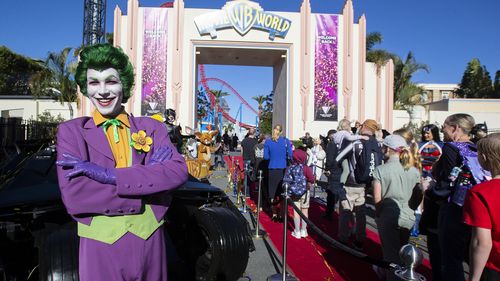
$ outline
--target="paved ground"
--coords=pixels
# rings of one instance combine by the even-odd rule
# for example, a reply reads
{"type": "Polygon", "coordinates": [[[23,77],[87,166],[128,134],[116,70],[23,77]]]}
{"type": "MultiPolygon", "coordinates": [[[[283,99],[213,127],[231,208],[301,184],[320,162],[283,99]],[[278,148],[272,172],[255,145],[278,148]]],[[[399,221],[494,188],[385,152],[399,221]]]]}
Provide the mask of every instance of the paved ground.
{"type": "MultiPolygon", "coordinates": [[[[256,250],[250,254],[249,262],[244,276],[237,281],[252,280],[265,280],[270,276],[277,273],[281,273],[282,263],[281,264],[282,257],[269,239],[263,238],[265,239],[253,239],[256,249],[256,250]]],[[[232,189],[227,189],[227,170],[223,169],[217,169],[213,174],[210,180],[211,184],[220,188],[226,191],[233,202],[237,199],[232,196],[232,189]]],[[[368,203],[367,229],[368,228],[373,231],[377,231],[375,222],[373,216],[374,207],[368,203]]],[[[427,250],[425,240],[425,236],[421,236],[418,238],[411,237],[411,241],[415,244],[423,251],[425,258],[428,258],[427,250]]],[[[318,187],[315,192],[317,201],[326,204],[326,193],[322,189],[318,187]]],[[[255,229],[256,222],[254,217],[251,212],[249,212],[242,214],[249,222],[252,229],[255,229]]],[[[231,155],[241,155],[237,152],[232,152],[231,155]]],[[[370,202],[370,198],[368,198],[366,202],[370,202]]]]}

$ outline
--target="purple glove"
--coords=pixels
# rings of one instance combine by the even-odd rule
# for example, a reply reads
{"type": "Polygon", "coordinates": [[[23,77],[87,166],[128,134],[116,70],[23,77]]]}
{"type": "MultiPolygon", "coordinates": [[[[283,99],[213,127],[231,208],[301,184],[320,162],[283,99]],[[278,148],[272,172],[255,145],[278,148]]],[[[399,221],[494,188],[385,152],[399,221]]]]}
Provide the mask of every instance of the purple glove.
{"type": "Polygon", "coordinates": [[[70,154],[63,154],[63,159],[56,162],[57,165],[65,168],[69,168],[73,169],[65,177],[70,179],[82,175],[86,176],[89,178],[104,184],[111,184],[116,185],[116,176],[113,169],[107,169],[91,162],[82,160],[77,157],[70,154]]]}
{"type": "Polygon", "coordinates": [[[167,146],[160,146],[153,154],[149,161],[148,165],[151,165],[158,164],[166,160],[172,159],[171,158],[173,154],[172,148],[167,146]]]}

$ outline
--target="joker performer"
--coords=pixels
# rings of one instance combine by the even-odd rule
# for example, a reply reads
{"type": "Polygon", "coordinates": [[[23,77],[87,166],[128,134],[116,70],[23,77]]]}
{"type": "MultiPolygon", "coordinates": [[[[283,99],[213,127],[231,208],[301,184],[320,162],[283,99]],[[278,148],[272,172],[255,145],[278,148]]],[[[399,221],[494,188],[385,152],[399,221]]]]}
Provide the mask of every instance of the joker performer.
{"type": "Polygon", "coordinates": [[[130,96],[133,85],[133,68],[126,55],[119,49],[107,44],[101,44],[84,48],[80,54],[80,58],[75,77],[82,93],[88,97],[96,108],[91,117],[81,117],[63,123],[59,126],[57,135],[58,169],[58,178],[63,201],[69,214],[77,221],[80,240],[79,260],[80,280],[86,281],[105,280],[167,280],[166,253],[164,238],[163,219],[171,200],[169,192],[183,184],[188,176],[186,164],[171,143],[164,124],[148,117],[134,117],[126,113],[121,103],[126,103],[130,96]]]}

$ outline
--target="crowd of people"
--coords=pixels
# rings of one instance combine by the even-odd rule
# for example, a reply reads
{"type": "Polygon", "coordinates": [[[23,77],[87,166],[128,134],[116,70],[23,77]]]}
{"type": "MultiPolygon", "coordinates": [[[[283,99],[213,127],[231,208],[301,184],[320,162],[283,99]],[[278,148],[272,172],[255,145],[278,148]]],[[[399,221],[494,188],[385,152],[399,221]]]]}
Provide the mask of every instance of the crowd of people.
{"type": "MultiPolygon", "coordinates": [[[[301,139],[301,145],[296,146],[284,136],[280,124],[274,127],[271,136],[257,136],[252,128],[241,143],[243,158],[250,174],[249,181],[257,181],[257,171],[263,171],[264,210],[269,212],[274,222],[281,222],[283,215],[282,205],[283,180],[291,168],[300,165],[301,169],[300,176],[295,175],[296,181],[304,181],[308,189],[303,195],[291,197],[296,205],[307,217],[312,188],[323,176],[327,196],[326,209],[323,218],[333,222],[333,213],[338,212],[338,241],[363,252],[366,236],[367,203],[375,206],[375,220],[380,238],[384,261],[400,264],[399,249],[409,242],[410,236],[426,235],[433,280],[466,280],[463,263],[469,263],[469,280],[500,280],[500,133],[488,134],[486,124],[475,124],[474,118],[467,114],[455,114],[447,117],[440,129],[434,123],[423,126],[420,131],[421,139],[417,140],[410,128],[401,128],[390,133],[382,129],[379,123],[370,119],[357,123],[352,128],[349,120],[340,120],[337,128],[328,130],[326,137],[313,138],[308,132],[301,139]]],[[[295,212],[293,237],[300,239],[308,236],[306,223],[295,212]]],[[[400,280],[391,272],[374,267],[376,274],[383,280],[400,280]]]]}

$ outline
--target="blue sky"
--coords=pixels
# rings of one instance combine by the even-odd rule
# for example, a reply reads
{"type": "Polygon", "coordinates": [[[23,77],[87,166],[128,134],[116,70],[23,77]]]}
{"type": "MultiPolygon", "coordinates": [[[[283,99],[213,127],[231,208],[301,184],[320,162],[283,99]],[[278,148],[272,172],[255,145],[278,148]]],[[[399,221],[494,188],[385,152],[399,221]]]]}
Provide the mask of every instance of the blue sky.
{"type": "MultiPolygon", "coordinates": [[[[354,0],[355,19],[359,18],[362,13],[366,14],[368,32],[375,31],[381,32],[385,42],[379,46],[403,57],[411,50],[419,62],[429,65],[431,73],[418,73],[414,78],[414,82],[431,83],[459,83],[467,62],[474,57],[479,58],[493,76],[500,67],[500,0],[422,0],[418,1],[400,0],[354,0]]],[[[67,46],[79,46],[82,41],[83,17],[83,0],[51,0],[47,1],[33,0],[15,1],[1,0],[0,5],[0,45],[4,45],[18,53],[37,58],[45,58],[48,51],[58,51],[67,46]]],[[[207,75],[217,77],[227,81],[243,95],[254,96],[271,90],[270,68],[240,68],[222,67],[211,69],[207,75]],[[238,79],[243,73],[248,75],[249,71],[256,71],[257,77],[262,77],[262,81],[251,83],[252,91],[248,91],[244,79],[238,79]],[[256,90],[255,85],[261,85],[256,90]]],[[[258,1],[265,10],[274,11],[299,11],[301,0],[262,0],[258,1]]],[[[340,13],[345,0],[311,0],[312,13],[340,13]]],[[[221,0],[185,0],[185,7],[209,8],[220,9],[226,1],[221,0]]],[[[126,0],[107,0],[107,32],[112,31],[114,7],[118,4],[126,14],[126,0]]],[[[167,0],[143,0],[139,2],[141,6],[158,6],[167,0]]]]}

